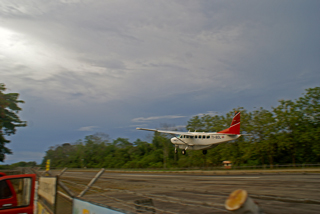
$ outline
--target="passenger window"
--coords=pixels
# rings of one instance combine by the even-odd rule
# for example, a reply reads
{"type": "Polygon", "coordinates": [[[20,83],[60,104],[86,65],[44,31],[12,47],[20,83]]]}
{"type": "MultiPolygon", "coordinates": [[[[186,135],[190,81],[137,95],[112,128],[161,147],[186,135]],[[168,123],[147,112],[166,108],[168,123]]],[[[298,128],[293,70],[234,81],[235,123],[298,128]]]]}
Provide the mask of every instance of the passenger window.
{"type": "Polygon", "coordinates": [[[197,136],[194,137],[197,138],[197,136]]]}
{"type": "Polygon", "coordinates": [[[16,179],[11,179],[10,181],[15,191],[17,199],[17,206],[28,206],[30,203],[31,194],[32,190],[31,191],[32,183],[32,179],[30,178],[14,178],[16,179]]]}
{"type": "Polygon", "coordinates": [[[190,136],[190,138],[193,138],[193,136],[190,136]]]}
{"type": "Polygon", "coordinates": [[[187,138],[189,138],[188,134],[186,137],[187,138]]]}
{"type": "Polygon", "coordinates": [[[209,137],[211,136],[207,136],[207,139],[211,138],[209,137]]]}
{"type": "Polygon", "coordinates": [[[205,137],[207,136],[202,136],[203,139],[207,138],[205,137]]]}
{"type": "Polygon", "coordinates": [[[0,199],[4,199],[12,197],[12,193],[8,185],[6,180],[2,180],[1,182],[0,180],[0,199]]]}

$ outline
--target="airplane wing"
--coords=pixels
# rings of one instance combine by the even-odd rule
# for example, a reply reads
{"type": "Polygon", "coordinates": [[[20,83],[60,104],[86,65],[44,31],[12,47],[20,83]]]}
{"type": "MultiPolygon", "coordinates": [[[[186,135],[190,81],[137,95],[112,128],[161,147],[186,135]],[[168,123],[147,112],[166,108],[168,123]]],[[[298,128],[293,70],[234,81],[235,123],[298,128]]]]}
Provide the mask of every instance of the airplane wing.
{"type": "Polygon", "coordinates": [[[155,129],[139,128],[135,128],[138,130],[142,130],[151,131],[163,133],[178,135],[186,135],[193,136],[194,134],[186,132],[172,131],[159,130],[155,129]]]}
{"type": "Polygon", "coordinates": [[[138,130],[143,130],[156,132],[163,133],[171,134],[176,135],[186,135],[191,136],[204,134],[205,135],[227,135],[234,136],[238,135],[251,136],[251,134],[236,134],[228,133],[224,133],[210,132],[212,133],[206,132],[207,133],[199,132],[185,132],[173,131],[159,130],[155,129],[141,128],[135,128],[138,130]]]}

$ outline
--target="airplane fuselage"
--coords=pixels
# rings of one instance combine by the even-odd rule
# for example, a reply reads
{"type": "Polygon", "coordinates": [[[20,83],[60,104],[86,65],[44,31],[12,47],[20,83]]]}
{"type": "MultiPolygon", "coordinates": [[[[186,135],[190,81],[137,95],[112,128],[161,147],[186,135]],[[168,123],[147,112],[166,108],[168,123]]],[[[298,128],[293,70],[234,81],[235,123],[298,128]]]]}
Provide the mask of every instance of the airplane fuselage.
{"type": "Polygon", "coordinates": [[[172,131],[162,130],[143,128],[136,128],[139,130],[153,131],[156,132],[176,135],[180,135],[179,136],[171,138],[171,142],[175,145],[175,153],[177,153],[177,148],[181,149],[181,154],[185,155],[187,149],[192,150],[202,150],[203,154],[207,154],[207,150],[213,147],[218,144],[229,141],[235,140],[241,136],[240,131],[240,112],[236,112],[232,120],[230,127],[221,131],[217,132],[190,132],[172,131]]]}
{"type": "Polygon", "coordinates": [[[230,135],[226,134],[206,133],[195,132],[191,132],[187,134],[189,135],[179,135],[181,136],[171,138],[171,142],[177,147],[180,149],[197,150],[201,150],[208,149],[218,144],[229,141],[234,140],[240,137],[242,135],[230,135]]]}

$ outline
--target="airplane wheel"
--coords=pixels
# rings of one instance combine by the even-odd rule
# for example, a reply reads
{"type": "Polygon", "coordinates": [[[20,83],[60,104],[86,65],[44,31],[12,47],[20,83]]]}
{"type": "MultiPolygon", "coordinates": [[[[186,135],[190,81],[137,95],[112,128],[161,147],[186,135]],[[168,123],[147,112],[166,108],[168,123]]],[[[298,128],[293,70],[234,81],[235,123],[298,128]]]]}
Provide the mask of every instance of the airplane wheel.
{"type": "Polygon", "coordinates": [[[183,156],[184,155],[186,154],[186,150],[183,149],[181,152],[183,156]]]}
{"type": "Polygon", "coordinates": [[[207,150],[202,150],[202,152],[205,156],[207,154],[207,150]]]}

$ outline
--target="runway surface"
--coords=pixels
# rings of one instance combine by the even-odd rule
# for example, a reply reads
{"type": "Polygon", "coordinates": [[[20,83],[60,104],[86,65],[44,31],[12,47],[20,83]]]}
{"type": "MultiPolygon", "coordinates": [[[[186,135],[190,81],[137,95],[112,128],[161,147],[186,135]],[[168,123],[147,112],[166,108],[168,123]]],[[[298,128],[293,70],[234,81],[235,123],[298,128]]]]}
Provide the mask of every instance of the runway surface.
{"type": "MultiPolygon", "coordinates": [[[[237,189],[245,189],[251,198],[258,203],[265,213],[297,214],[306,213],[320,213],[320,174],[287,174],[235,175],[213,175],[191,174],[144,173],[115,173],[105,172],[94,185],[90,192],[85,195],[86,199],[107,205],[127,210],[136,213],[134,201],[151,198],[157,213],[199,213],[203,214],[210,213],[229,213],[224,207],[225,201],[231,192],[237,189]]],[[[85,172],[67,171],[61,176],[61,180],[70,188],[75,192],[80,193],[97,172],[85,172]]]]}

